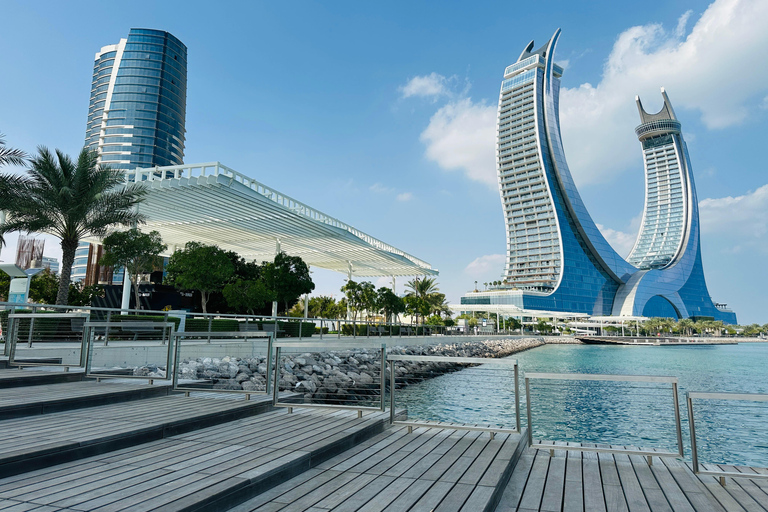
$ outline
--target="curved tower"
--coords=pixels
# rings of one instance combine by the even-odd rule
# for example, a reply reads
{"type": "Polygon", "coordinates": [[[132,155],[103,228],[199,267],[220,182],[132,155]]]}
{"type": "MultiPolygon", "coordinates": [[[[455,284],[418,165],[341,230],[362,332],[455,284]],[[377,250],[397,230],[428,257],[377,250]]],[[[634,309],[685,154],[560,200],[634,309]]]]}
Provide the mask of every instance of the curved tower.
{"type": "Polygon", "coordinates": [[[735,315],[716,307],[709,297],[703,277],[699,247],[698,209],[690,166],[679,123],[664,92],[664,106],[658,114],[647,114],[637,98],[642,123],[636,130],[644,151],[646,176],[646,199],[641,232],[628,260],[619,256],[602,235],[589,214],[575,186],[564,154],[559,121],[559,89],[563,69],[553,61],[560,32],[559,28],[546,44],[535,50],[533,41],[528,44],[515,63],[505,69],[499,100],[497,128],[497,172],[505,225],[507,245],[503,284],[488,291],[467,293],[460,302],[469,305],[511,305],[521,309],[557,311],[597,315],[668,316],[673,317],[708,316],[735,322],[735,315]]]}
{"type": "Polygon", "coordinates": [[[662,88],[663,107],[655,114],[647,113],[636,96],[641,123],[635,130],[642,147],[645,173],[645,201],[640,231],[628,260],[639,269],[617,292],[612,315],[636,315],[678,318],[709,317],[729,323],[736,323],[736,314],[712,302],[707,288],[701,260],[699,212],[692,167],[682,131],[666,91],[662,88]]]}
{"type": "Polygon", "coordinates": [[[113,168],[129,170],[157,166],[182,165],[184,156],[187,68],[187,47],[168,32],[149,29],[131,29],[127,39],[121,39],[118,44],[103,47],[96,55],[88,117],[85,146],[99,152],[99,161],[109,165],[113,168]]]}

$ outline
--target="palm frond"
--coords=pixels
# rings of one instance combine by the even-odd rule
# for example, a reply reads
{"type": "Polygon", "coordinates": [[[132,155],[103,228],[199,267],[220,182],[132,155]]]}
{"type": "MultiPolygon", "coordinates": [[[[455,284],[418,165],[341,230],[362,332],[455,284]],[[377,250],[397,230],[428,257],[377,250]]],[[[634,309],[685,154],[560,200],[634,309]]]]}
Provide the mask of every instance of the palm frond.
{"type": "Polygon", "coordinates": [[[26,164],[27,154],[23,151],[18,149],[6,147],[5,136],[4,134],[0,133],[0,167],[6,165],[13,165],[22,166],[26,164]]]}

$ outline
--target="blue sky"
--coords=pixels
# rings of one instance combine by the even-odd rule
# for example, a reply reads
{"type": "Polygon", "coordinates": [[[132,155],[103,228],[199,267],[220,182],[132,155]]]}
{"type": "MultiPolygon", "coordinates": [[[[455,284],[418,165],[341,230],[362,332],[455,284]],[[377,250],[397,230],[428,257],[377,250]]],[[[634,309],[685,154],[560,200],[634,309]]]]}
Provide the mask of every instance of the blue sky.
{"type": "MultiPolygon", "coordinates": [[[[759,0],[675,1],[658,3],[576,2],[217,2],[20,2],[0,0],[4,28],[0,33],[0,128],[10,145],[32,152],[40,143],[75,155],[83,144],[94,54],[104,45],[117,43],[133,27],[167,29],[189,48],[186,163],[217,160],[431,263],[440,270],[439,285],[453,302],[474,283],[500,279],[505,245],[501,205],[495,184],[494,149],[495,110],[502,73],[532,38],[539,46],[561,27],[556,59],[564,65],[561,117],[566,156],[589,211],[619,252],[627,254],[637,232],[643,201],[643,171],[640,147],[632,130],[639,123],[633,97],[639,93],[648,111],[661,108],[660,86],[665,87],[680,119],[691,154],[702,214],[704,267],[713,299],[733,306],[741,323],[767,322],[768,176],[763,158],[768,122],[768,30],[768,3],[759,0]]],[[[317,270],[317,292],[337,295],[344,276],[317,270]]],[[[50,240],[45,251],[53,256],[60,252],[50,240]]],[[[11,259],[12,247],[3,250],[2,259],[11,259]]]]}

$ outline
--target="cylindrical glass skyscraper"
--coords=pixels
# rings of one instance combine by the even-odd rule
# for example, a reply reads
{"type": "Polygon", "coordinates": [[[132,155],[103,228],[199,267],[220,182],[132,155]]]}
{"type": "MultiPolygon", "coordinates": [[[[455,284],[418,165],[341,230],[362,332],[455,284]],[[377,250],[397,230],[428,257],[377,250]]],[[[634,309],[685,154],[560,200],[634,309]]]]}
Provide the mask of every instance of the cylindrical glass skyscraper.
{"type": "Polygon", "coordinates": [[[168,32],[149,29],[131,29],[127,39],[121,39],[118,44],[103,47],[96,55],[88,117],[85,145],[99,153],[99,161],[118,169],[130,170],[156,166],[182,165],[184,156],[187,67],[187,47],[168,32]]]}

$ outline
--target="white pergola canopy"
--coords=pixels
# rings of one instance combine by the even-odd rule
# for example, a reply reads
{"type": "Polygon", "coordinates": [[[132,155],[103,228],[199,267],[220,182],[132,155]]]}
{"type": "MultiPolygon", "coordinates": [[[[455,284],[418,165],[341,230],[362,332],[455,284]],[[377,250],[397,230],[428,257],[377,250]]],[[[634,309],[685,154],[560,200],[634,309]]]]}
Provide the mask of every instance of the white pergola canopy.
{"type": "Polygon", "coordinates": [[[225,250],[234,251],[247,260],[265,261],[272,260],[278,249],[292,256],[300,256],[308,265],[364,277],[434,275],[438,273],[431,265],[275,190],[260,183],[217,162],[200,164],[140,169],[126,173],[126,182],[143,182],[148,188],[148,194],[138,208],[147,218],[147,224],[141,228],[146,231],[158,230],[170,253],[181,248],[189,241],[214,244],[225,250]]]}

